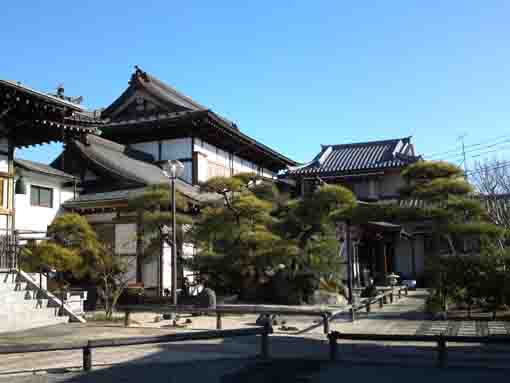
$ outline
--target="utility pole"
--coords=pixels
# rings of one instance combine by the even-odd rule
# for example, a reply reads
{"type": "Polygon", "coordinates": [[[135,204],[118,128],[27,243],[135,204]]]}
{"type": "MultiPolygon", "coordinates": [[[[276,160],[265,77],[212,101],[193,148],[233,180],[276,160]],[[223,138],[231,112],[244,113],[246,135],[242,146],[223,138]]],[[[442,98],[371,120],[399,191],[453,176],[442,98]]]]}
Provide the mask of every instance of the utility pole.
{"type": "Polygon", "coordinates": [[[464,138],[468,135],[465,133],[461,135],[457,138],[461,141],[462,145],[462,153],[463,157],[464,173],[465,179],[468,180],[468,173],[466,156],[464,138]]]}

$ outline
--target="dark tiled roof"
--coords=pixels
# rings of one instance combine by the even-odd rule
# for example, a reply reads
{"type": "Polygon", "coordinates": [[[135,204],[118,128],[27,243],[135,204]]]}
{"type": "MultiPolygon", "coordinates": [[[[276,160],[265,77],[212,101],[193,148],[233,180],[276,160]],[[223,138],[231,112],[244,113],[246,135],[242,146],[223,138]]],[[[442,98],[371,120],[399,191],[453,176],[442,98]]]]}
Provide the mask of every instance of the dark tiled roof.
{"type": "Polygon", "coordinates": [[[14,162],[16,168],[19,168],[34,172],[40,173],[52,176],[55,176],[72,179],[75,178],[70,174],[66,173],[49,165],[36,162],[24,159],[15,159],[14,162]]]}
{"type": "Polygon", "coordinates": [[[288,175],[295,175],[345,174],[403,167],[419,159],[414,155],[414,151],[409,138],[405,138],[348,144],[334,145],[323,145],[321,152],[309,163],[301,166],[289,168],[288,175]]]}
{"type": "MultiPolygon", "coordinates": [[[[110,175],[114,178],[123,180],[138,185],[146,185],[168,183],[168,178],[163,174],[162,169],[151,163],[144,161],[139,152],[127,147],[94,135],[87,135],[84,143],[78,140],[74,140],[74,145],[85,159],[94,166],[101,169],[105,173],[110,175]]],[[[219,198],[217,194],[200,193],[200,189],[181,180],[177,180],[176,185],[178,191],[188,198],[198,201],[206,201],[219,198]]],[[[81,198],[91,198],[84,194],[81,198]]]]}

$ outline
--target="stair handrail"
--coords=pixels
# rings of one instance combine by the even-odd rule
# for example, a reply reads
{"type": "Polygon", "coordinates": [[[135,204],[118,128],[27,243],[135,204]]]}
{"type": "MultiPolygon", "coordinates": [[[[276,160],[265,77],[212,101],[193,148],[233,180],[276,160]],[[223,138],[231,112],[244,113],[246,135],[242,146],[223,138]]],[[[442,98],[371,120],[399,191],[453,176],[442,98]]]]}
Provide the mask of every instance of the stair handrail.
{"type": "Polygon", "coordinates": [[[78,315],[60,299],[47,290],[40,288],[39,284],[35,281],[32,278],[29,274],[20,269],[19,268],[18,275],[20,277],[29,285],[45,295],[49,300],[61,307],[64,313],[69,316],[70,320],[82,323],[86,323],[86,320],[82,316],[78,315]]]}

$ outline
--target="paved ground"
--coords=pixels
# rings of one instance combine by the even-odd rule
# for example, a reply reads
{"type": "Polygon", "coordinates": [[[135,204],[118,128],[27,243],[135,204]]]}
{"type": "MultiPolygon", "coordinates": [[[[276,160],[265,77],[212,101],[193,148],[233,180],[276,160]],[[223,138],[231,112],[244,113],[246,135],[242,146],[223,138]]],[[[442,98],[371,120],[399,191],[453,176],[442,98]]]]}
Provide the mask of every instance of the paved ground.
{"type": "MultiPolygon", "coordinates": [[[[253,364],[253,360],[259,353],[259,340],[256,336],[220,340],[126,347],[93,350],[93,366],[101,371],[124,372],[128,365],[157,365],[189,362],[182,366],[183,371],[191,368],[190,361],[221,370],[222,363],[240,367],[253,364]],[[119,369],[118,365],[125,366],[119,369]]],[[[428,321],[423,313],[424,300],[427,294],[423,291],[417,291],[391,305],[386,305],[382,310],[375,307],[368,317],[364,314],[353,324],[345,316],[331,323],[331,329],[343,332],[398,334],[435,333],[442,332],[444,327],[457,329],[451,333],[466,334],[473,329],[476,334],[494,333],[507,331],[508,327],[495,322],[476,325],[471,322],[438,322],[428,321]]],[[[192,317],[193,323],[184,329],[176,329],[168,325],[166,321],[154,323],[154,313],[146,316],[141,315],[136,318],[144,326],[127,328],[117,325],[107,325],[94,323],[61,325],[0,336],[0,344],[63,343],[78,340],[123,337],[161,335],[181,331],[212,329],[215,325],[215,317],[192,317]]],[[[383,343],[374,344],[358,343],[341,344],[340,356],[343,361],[366,362],[377,360],[381,362],[431,366],[435,363],[436,353],[432,345],[383,343]]],[[[4,355],[0,356],[0,377],[13,373],[31,373],[42,370],[52,370],[51,381],[79,381],[66,379],[71,375],[65,374],[61,376],[54,372],[71,371],[80,367],[82,362],[81,351],[69,352],[53,352],[32,354],[4,355]]],[[[328,345],[321,326],[315,325],[315,329],[300,335],[277,331],[271,338],[271,354],[276,358],[298,358],[310,361],[326,361],[328,356],[328,345]]],[[[465,364],[467,360],[469,365],[505,367],[510,366],[508,349],[475,346],[458,346],[448,353],[452,364],[465,364]]],[[[256,316],[227,316],[223,321],[224,328],[235,328],[253,326],[256,316]]],[[[303,317],[288,317],[287,325],[303,329],[314,327],[314,319],[303,317]]],[[[164,371],[166,366],[153,367],[159,371],[164,371]]],[[[40,377],[31,377],[29,381],[37,382],[40,377]]]]}
{"type": "Polygon", "coordinates": [[[280,383],[301,382],[328,382],[335,383],[346,380],[356,382],[370,382],[387,383],[411,379],[415,383],[429,383],[433,381],[437,383],[462,381],[467,382],[484,382],[488,379],[499,381],[505,381],[507,377],[507,372],[503,370],[477,369],[473,368],[453,369],[444,369],[417,367],[358,365],[305,360],[280,360],[267,363],[250,360],[223,360],[196,363],[192,362],[171,365],[157,364],[152,364],[144,366],[129,364],[91,372],[87,374],[50,374],[38,376],[0,378],[0,383],[103,383],[110,382],[135,383],[144,382],[201,383],[205,380],[209,383],[245,383],[276,382],[280,383]]]}

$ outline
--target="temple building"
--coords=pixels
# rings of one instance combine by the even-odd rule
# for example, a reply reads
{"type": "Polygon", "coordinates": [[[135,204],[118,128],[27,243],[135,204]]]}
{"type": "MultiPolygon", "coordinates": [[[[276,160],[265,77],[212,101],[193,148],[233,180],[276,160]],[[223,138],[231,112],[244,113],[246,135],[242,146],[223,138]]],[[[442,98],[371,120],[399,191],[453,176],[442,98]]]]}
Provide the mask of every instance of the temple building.
{"type": "MultiPolygon", "coordinates": [[[[294,182],[299,194],[303,195],[314,190],[319,184],[340,184],[352,190],[361,204],[397,202],[399,188],[405,183],[400,173],[405,167],[419,160],[410,137],[395,139],[335,145],[323,145],[313,160],[303,165],[292,167],[285,173],[284,178],[294,182]]],[[[349,227],[353,241],[354,275],[358,282],[363,282],[367,275],[375,278],[376,282],[384,283],[384,276],[392,272],[402,274],[407,277],[420,278],[424,271],[424,257],[426,241],[426,234],[419,224],[403,226],[385,222],[368,222],[363,225],[349,227]]]]}
{"type": "MultiPolygon", "coordinates": [[[[64,209],[85,215],[98,232],[114,244],[116,253],[130,258],[130,264],[135,264],[132,275],[133,281],[144,284],[146,289],[157,288],[158,282],[163,290],[171,287],[171,250],[163,243],[161,261],[154,257],[145,257],[141,262],[142,246],[136,239],[138,230],[135,216],[127,209],[129,198],[142,190],[145,186],[170,182],[162,172],[161,165],[170,160],[179,160],[184,166],[184,173],[177,183],[176,188],[187,200],[191,211],[202,203],[218,196],[200,193],[199,184],[214,176],[230,176],[243,172],[253,172],[269,179],[276,179],[279,172],[297,163],[245,134],[232,122],[186,96],[137,67],[125,91],[105,109],[90,113],[89,118],[100,120],[101,135],[85,134],[67,141],[63,152],[51,165],[77,178],[80,191],[80,196],[63,204],[64,209]]],[[[188,244],[182,247],[183,256],[193,255],[194,247],[188,244]]]]}

